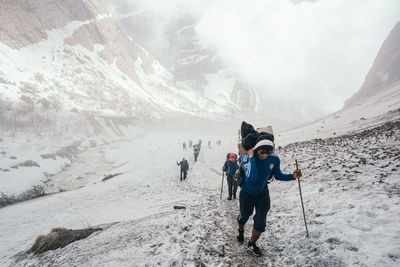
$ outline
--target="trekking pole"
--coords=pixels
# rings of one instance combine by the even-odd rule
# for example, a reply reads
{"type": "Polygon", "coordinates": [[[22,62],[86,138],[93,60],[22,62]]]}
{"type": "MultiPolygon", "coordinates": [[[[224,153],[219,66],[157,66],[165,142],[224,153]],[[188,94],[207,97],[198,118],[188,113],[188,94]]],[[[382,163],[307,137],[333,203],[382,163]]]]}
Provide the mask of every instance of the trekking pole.
{"type": "MultiPolygon", "coordinates": [[[[303,201],[301,188],[300,181],[300,177],[296,180],[298,180],[298,183],[300,195],[302,207],[304,223],[305,223],[306,233],[306,237],[309,237],[308,227],[307,226],[304,207],[303,201]]],[[[300,169],[298,167],[298,162],[296,158],[295,162],[296,160],[296,170],[300,169]]]]}
{"type": "Polygon", "coordinates": [[[222,199],[223,185],[224,177],[224,173],[223,171],[222,177],[221,190],[220,199],[222,199]]]}

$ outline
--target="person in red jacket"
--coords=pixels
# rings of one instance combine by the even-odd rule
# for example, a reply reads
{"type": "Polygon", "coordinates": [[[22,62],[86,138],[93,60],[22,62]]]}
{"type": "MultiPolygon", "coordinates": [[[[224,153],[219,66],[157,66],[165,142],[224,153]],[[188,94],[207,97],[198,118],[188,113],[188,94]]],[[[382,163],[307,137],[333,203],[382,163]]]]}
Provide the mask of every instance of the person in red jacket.
{"type": "Polygon", "coordinates": [[[228,192],[229,196],[227,200],[229,200],[236,199],[237,186],[238,186],[236,181],[234,180],[234,176],[236,171],[239,167],[236,160],[236,154],[232,153],[229,154],[229,159],[226,160],[222,169],[226,174],[226,176],[228,187],[228,192]]]}

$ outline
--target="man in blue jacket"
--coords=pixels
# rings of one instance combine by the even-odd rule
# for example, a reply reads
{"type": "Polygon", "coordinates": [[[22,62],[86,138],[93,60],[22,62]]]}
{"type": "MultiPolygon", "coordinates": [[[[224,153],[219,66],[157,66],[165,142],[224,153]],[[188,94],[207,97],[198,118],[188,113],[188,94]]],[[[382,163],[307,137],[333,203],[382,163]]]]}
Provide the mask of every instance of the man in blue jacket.
{"type": "Polygon", "coordinates": [[[232,153],[229,154],[229,159],[226,160],[222,169],[222,171],[226,172],[227,181],[228,185],[228,190],[229,196],[227,200],[232,200],[232,195],[234,200],[235,198],[236,200],[237,183],[234,179],[234,177],[235,173],[238,168],[238,165],[236,159],[236,154],[232,153]]]}
{"type": "Polygon", "coordinates": [[[273,153],[273,142],[261,136],[258,139],[254,148],[249,150],[242,158],[241,162],[244,172],[244,178],[239,196],[240,208],[240,213],[237,219],[239,226],[237,239],[239,243],[243,244],[244,240],[244,226],[253,212],[255,207],[254,223],[250,240],[246,246],[257,256],[261,256],[262,252],[260,248],[256,246],[256,242],[260,236],[265,230],[266,224],[266,217],[270,207],[270,199],[268,187],[268,179],[274,175],[277,180],[288,181],[297,179],[302,176],[301,171],[297,170],[292,174],[283,174],[280,169],[280,160],[278,156],[273,153]]]}

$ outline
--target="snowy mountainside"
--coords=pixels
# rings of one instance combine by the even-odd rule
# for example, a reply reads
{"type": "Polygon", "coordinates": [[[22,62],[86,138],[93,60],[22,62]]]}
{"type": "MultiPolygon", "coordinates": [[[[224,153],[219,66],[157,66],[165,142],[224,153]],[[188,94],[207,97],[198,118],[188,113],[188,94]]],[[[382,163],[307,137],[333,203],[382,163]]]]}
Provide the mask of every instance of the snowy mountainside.
{"type": "Polygon", "coordinates": [[[213,103],[197,94],[177,87],[171,73],[163,67],[147,52],[126,35],[112,15],[98,1],[57,1],[59,0],[47,1],[38,0],[29,2],[19,0],[3,2],[0,11],[1,24],[0,41],[0,99],[3,101],[37,103],[46,101],[52,106],[66,110],[76,109],[92,114],[119,116],[146,116],[159,117],[168,112],[178,112],[188,114],[200,113],[204,115],[225,111],[213,103]]]}
{"type": "Polygon", "coordinates": [[[233,112],[248,112],[252,113],[260,110],[256,103],[260,101],[260,96],[256,93],[257,88],[253,87],[250,82],[238,76],[221,62],[215,52],[210,49],[202,47],[195,29],[196,19],[187,14],[179,14],[173,23],[164,21],[155,14],[153,10],[148,10],[139,3],[132,1],[123,0],[111,1],[106,1],[110,5],[113,13],[121,22],[124,27],[135,39],[138,43],[144,47],[162,63],[173,74],[175,79],[184,87],[189,90],[201,93],[204,97],[208,98],[225,107],[233,112]]]}
{"type": "Polygon", "coordinates": [[[368,97],[376,95],[384,91],[389,89],[399,83],[400,79],[400,62],[400,20],[392,30],[382,45],[369,72],[368,73],[362,86],[356,94],[346,101],[346,106],[354,105],[354,103],[361,103],[369,98],[368,97]]]}
{"type": "MultiPolygon", "coordinates": [[[[106,159],[114,161],[112,173],[124,173],[104,183],[96,179],[77,189],[52,195],[0,209],[0,216],[4,218],[0,228],[1,238],[6,241],[0,244],[0,264],[7,266],[69,266],[73,265],[128,266],[165,265],[214,266],[218,265],[267,266],[397,266],[400,260],[398,222],[400,214],[399,147],[400,123],[391,121],[379,127],[339,137],[295,143],[281,148],[277,152],[281,159],[281,170],[287,173],[294,171],[294,159],[298,159],[303,172],[302,189],[310,237],[306,239],[297,182],[274,181],[269,185],[272,204],[267,219],[267,229],[258,242],[265,255],[258,259],[236,241],[238,205],[237,200],[227,201],[226,181],[224,185],[223,199],[220,199],[221,169],[227,151],[236,151],[235,137],[201,137],[222,139],[222,146],[202,147],[198,163],[193,161],[192,151],[182,151],[181,144],[183,136],[152,133],[127,142],[111,144],[105,151],[106,159]],[[24,254],[38,235],[48,233],[52,227],[82,228],[84,222],[102,227],[102,231],[62,248],[39,255],[24,254]],[[183,157],[189,159],[190,168],[187,181],[180,182],[178,168],[173,160],[183,157]],[[143,152],[157,155],[151,162],[141,156],[143,152]],[[173,210],[172,205],[184,205],[186,210],[173,210]],[[19,227],[28,223],[33,227],[19,227]],[[43,220],[45,216],[52,220],[43,220]]],[[[245,229],[245,239],[248,241],[252,223],[251,219],[245,229]]],[[[86,171],[77,169],[75,174],[86,171]]],[[[80,160],[90,161],[90,157],[80,160]]]]}

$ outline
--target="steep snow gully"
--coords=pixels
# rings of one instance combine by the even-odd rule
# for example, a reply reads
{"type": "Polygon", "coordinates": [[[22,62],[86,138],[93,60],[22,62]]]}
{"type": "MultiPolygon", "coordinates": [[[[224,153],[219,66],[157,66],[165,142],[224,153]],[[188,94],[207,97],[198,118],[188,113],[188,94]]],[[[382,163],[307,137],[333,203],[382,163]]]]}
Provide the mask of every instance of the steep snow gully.
{"type": "MultiPolygon", "coordinates": [[[[134,143],[123,143],[106,152],[106,159],[114,161],[115,171],[125,173],[106,182],[89,184],[82,188],[15,205],[0,209],[0,218],[5,218],[0,230],[8,245],[1,245],[0,265],[13,266],[260,266],[398,266],[400,262],[400,232],[398,227],[400,215],[400,147],[400,121],[386,123],[380,126],[354,134],[289,144],[276,151],[281,159],[281,169],[287,173],[294,171],[294,160],[298,159],[303,173],[302,188],[310,234],[309,238],[305,238],[305,233],[297,182],[273,181],[270,185],[272,206],[267,218],[267,229],[258,242],[265,255],[258,259],[236,241],[238,206],[238,200],[226,201],[226,192],[220,200],[221,169],[226,153],[235,151],[235,140],[225,137],[221,146],[214,146],[210,149],[204,144],[198,162],[194,162],[191,150],[182,152],[181,140],[176,136],[146,136],[134,143]],[[102,226],[103,230],[65,247],[36,256],[23,254],[31,245],[37,235],[49,232],[51,228],[61,226],[75,228],[82,227],[82,216],[89,224],[102,226]],[[180,183],[175,162],[183,156],[189,159],[190,169],[187,180],[180,183]],[[184,205],[186,209],[177,211],[172,208],[174,204],[184,205]],[[156,139],[159,145],[150,145],[156,139]],[[151,156],[143,159],[143,153],[151,156]]],[[[246,242],[248,240],[252,223],[251,218],[245,229],[246,242]]]]}

